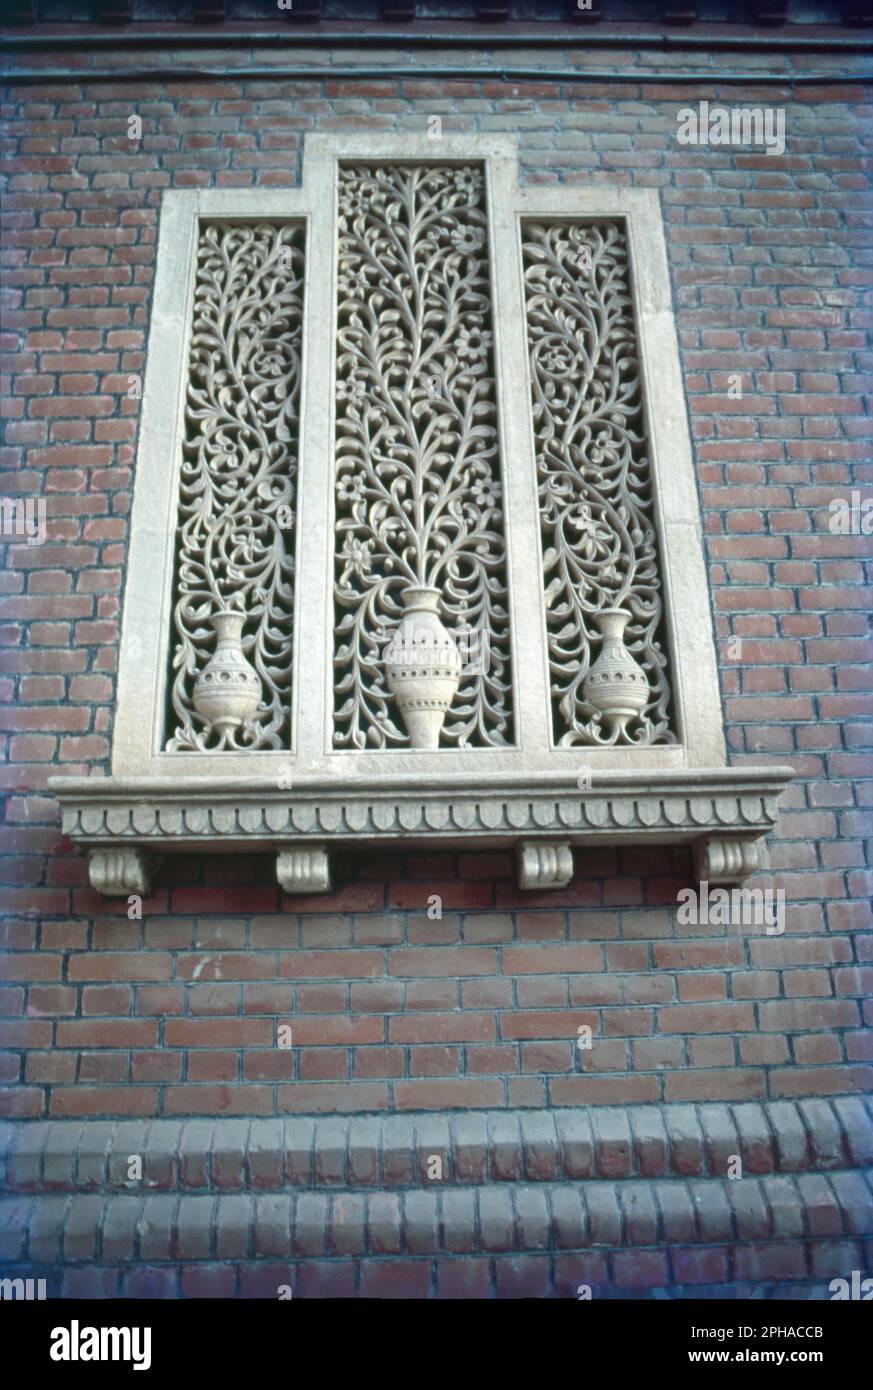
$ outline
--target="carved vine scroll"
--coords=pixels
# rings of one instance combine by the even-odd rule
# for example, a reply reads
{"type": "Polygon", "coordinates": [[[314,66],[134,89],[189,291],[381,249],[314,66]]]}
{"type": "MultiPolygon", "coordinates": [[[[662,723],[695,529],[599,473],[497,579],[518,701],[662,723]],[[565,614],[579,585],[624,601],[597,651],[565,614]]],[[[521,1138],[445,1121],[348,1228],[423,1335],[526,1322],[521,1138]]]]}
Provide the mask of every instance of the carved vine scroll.
{"type": "Polygon", "coordinates": [[[664,617],[633,305],[629,289],[626,233],[620,224],[606,221],[541,223],[523,222],[522,241],[551,685],[554,737],[559,746],[614,744],[649,745],[676,741],[664,640],[664,617]],[[586,683],[602,639],[600,614],[627,614],[625,671],[645,672],[649,696],[636,716],[611,723],[586,697],[593,687],[586,683]]]}
{"type": "Polygon", "coordinates": [[[168,749],[199,751],[277,749],[288,746],[293,634],[293,513],[296,479],[303,299],[303,224],[218,224],[203,227],[198,251],[177,526],[177,558],[173,617],[175,640],[168,749]],[[236,722],[204,717],[199,690],[225,691],[234,678],[250,692],[254,709],[236,722]],[[224,659],[215,666],[217,639],[223,635],[237,668],[224,659]],[[242,621],[223,618],[221,614],[240,614],[242,621]]]}
{"type": "Polygon", "coordinates": [[[421,165],[340,167],[336,469],[336,519],[335,746],[360,748],[410,744],[385,676],[384,645],[403,615],[402,593],[413,585],[438,590],[441,619],[465,655],[460,684],[442,729],[441,742],[458,747],[502,745],[512,741],[510,661],[500,465],[497,431],[484,173],[479,166],[421,165]]]}

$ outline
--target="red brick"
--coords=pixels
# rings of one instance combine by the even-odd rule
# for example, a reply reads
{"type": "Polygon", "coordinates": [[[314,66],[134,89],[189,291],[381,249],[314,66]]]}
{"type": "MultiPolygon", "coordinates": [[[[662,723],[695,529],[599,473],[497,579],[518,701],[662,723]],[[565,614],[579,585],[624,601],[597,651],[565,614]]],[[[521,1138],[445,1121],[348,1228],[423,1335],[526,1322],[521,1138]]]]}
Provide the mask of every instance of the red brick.
{"type": "Polygon", "coordinates": [[[443,977],[450,975],[466,976],[495,974],[497,967],[496,950],[466,946],[455,949],[436,948],[393,950],[390,955],[389,968],[391,975],[406,977],[436,976],[443,977]]]}
{"type": "Polygon", "coordinates": [[[509,974],[523,974],[592,973],[603,969],[602,947],[581,943],[572,945],[537,947],[525,946],[505,947],[502,952],[504,969],[509,974]]]}
{"type": "Polygon", "coordinates": [[[427,1046],[410,1048],[410,1076],[426,1076],[449,1077],[458,1075],[460,1071],[460,1048],[441,1046],[427,1046]]]}
{"type": "Polygon", "coordinates": [[[484,1299],[493,1297],[489,1260],[465,1257],[458,1259],[440,1259],[436,1265],[437,1296],[452,1299],[484,1299]]]}
{"type": "Polygon", "coordinates": [[[701,1071],[684,1071],[666,1074],[664,1082],[665,1099],[669,1101],[743,1101],[764,1099],[765,1093],[765,1072],[749,1067],[736,1070],[719,1070],[712,1068],[701,1071]]]}
{"type": "Polygon", "coordinates": [[[659,1081],[655,1076],[641,1075],[637,1076],[573,1076],[555,1077],[549,1084],[551,1103],[556,1106],[603,1105],[628,1105],[640,1103],[650,1103],[660,1099],[659,1081]]]}
{"type": "Polygon", "coordinates": [[[113,982],[128,980],[135,982],[167,981],[171,978],[172,960],[168,954],[156,952],[127,953],[115,952],[86,953],[71,955],[68,964],[68,977],[71,981],[104,980],[113,982]]]}
{"type": "Polygon", "coordinates": [[[246,1084],[237,1086],[195,1085],[168,1086],[165,1092],[163,1113],[167,1116],[186,1115],[267,1115],[273,1113],[272,1089],[268,1086],[246,1084]]]}
{"type": "Polygon", "coordinates": [[[279,977],[284,978],[305,979],[328,978],[370,978],[384,975],[382,955],[376,951],[305,951],[291,954],[282,952],[279,957],[279,977]]]}
{"type": "Polygon", "coordinates": [[[436,1110],[440,1111],[464,1108],[485,1108],[501,1106],[504,1102],[504,1090],[502,1081],[495,1079],[491,1080],[460,1078],[450,1080],[398,1081],[394,1083],[395,1100],[398,1110],[436,1110]]]}
{"type": "Polygon", "coordinates": [[[367,1048],[356,1048],[353,1055],[353,1069],[355,1077],[370,1078],[396,1077],[404,1075],[404,1057],[403,1050],[399,1048],[380,1047],[367,1048]]]}
{"type": "Polygon", "coordinates": [[[755,1027],[754,1011],[752,1006],[747,1004],[705,1005],[689,1006],[660,1009],[658,1016],[658,1029],[665,1033],[679,1032],[684,1033],[701,1032],[706,1033],[752,1031],[755,1027]]]}
{"type": "Polygon", "coordinates": [[[598,1014],[580,1010],[568,1011],[555,1010],[535,1011],[520,1011],[504,1012],[500,1015],[501,1036],[504,1040],[519,1039],[544,1039],[577,1038],[580,1027],[588,1026],[596,1037],[599,1030],[598,1014]]]}
{"type": "Polygon", "coordinates": [[[143,1019],[139,1020],[126,1020],[59,1021],[56,1027],[56,1043],[58,1047],[139,1047],[156,1046],[158,1039],[158,1026],[156,1021],[143,1019]]]}
{"type": "Polygon", "coordinates": [[[360,1296],[366,1298],[412,1298],[419,1299],[428,1297],[431,1289],[431,1261],[404,1259],[372,1260],[362,1261],[360,1281],[360,1296]]]}
{"type": "Polygon", "coordinates": [[[461,1013],[446,1014],[428,1013],[414,1015],[406,1014],[390,1017],[388,1021],[388,1036],[392,1043],[496,1042],[496,1019],[493,1013],[468,1011],[461,1013]]]}
{"type": "Polygon", "coordinates": [[[371,1081],[361,1081],[352,1086],[342,1083],[311,1083],[297,1082],[292,1086],[278,1086],[278,1108],[280,1112],[303,1114],[364,1112],[384,1110],[388,1108],[389,1094],[387,1085],[371,1081]]]}
{"type": "Polygon", "coordinates": [[[130,1086],[118,1087],[106,1086],[90,1087],[80,1085],[68,1089],[63,1087],[52,1091],[49,1114],[56,1117],[109,1115],[153,1117],[156,1113],[157,1089],[147,1086],[130,1086]]]}

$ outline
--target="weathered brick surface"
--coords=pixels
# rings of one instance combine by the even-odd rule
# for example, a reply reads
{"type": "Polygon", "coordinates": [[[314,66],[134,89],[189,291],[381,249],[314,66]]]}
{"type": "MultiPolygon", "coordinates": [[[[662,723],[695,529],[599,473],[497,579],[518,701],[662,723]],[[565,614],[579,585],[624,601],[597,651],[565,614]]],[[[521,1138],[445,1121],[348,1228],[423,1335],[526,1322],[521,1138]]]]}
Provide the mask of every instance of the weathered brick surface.
{"type": "MultiPolygon", "coordinates": [[[[38,548],[0,535],[0,688],[4,806],[0,837],[0,1113],[24,1122],[4,1150],[4,1238],[17,1253],[27,1224],[41,1259],[54,1258],[57,1212],[73,1192],[57,1289],[74,1295],[271,1296],[284,1278],[302,1295],[469,1296],[681,1285],[693,1289],[819,1278],[861,1261],[870,1128],[871,809],[869,536],[828,530],[831,501],[873,497],[869,444],[869,98],[861,86],[776,89],[787,122],[785,155],[676,144],[676,110],[694,96],[688,87],[433,80],[179,82],[167,76],[135,85],[88,80],[9,86],[3,107],[2,490],[46,501],[49,536],[38,548]],[[532,184],[654,186],[661,195],[696,461],[731,761],[792,763],[797,772],[771,852],[773,886],[786,890],[785,935],[678,924],[675,894],[691,880],[686,851],[621,848],[578,854],[576,880],[560,895],[519,895],[505,853],[341,855],[334,897],[283,898],[265,858],[167,862],[138,922],[88,888],[83,857],[61,837],[48,776],[107,769],[139,401],[128,389],[146,357],[161,193],[167,188],[284,186],[297,181],[302,135],[320,128],[424,130],[435,113],[448,131],[511,129],[519,134],[522,178],[532,184]],[[433,1154],[444,1160],[442,1209],[403,1206],[433,1154]],[[640,1182],[648,1195],[632,1208],[597,1186],[589,1210],[570,1185],[640,1182]],[[148,1207],[128,1189],[129,1156],[141,1154],[150,1180],[148,1207]],[[588,1230],[596,1244],[640,1236],[640,1251],[573,1251],[588,1230]],[[534,1254],[543,1235],[542,1192],[550,1202],[550,1254],[534,1254]],[[334,1209],[347,1191],[367,1193],[364,1208],[334,1209]],[[277,1027],[292,1020],[295,1047],[277,1048],[277,1027]],[[748,1200],[725,1174],[741,1158],[748,1200]],[[444,899],[441,921],[424,915],[432,892],[444,899]],[[142,115],[142,141],[127,138],[132,113],[142,115]],[[592,1048],[576,1047],[579,1025],[592,1027],[592,1048]],[[279,1245],[287,1195],[290,1253],[279,1245]],[[403,1246],[407,1219],[418,1249],[403,1246]]],[[[708,54],[715,99],[758,103],[760,88],[718,87],[720,65],[738,67],[742,55],[708,54]]],[[[547,61],[535,51],[515,55],[528,68],[547,61]]]]}

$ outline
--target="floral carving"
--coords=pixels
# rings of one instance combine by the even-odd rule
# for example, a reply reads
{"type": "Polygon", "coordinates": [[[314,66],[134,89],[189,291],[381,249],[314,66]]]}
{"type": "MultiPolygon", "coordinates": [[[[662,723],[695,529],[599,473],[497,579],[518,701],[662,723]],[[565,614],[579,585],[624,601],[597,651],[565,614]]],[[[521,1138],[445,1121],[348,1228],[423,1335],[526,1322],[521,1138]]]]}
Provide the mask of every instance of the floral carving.
{"type": "Polygon", "coordinates": [[[627,245],[623,228],[611,222],[541,224],[523,223],[523,252],[550,670],[555,738],[560,747],[618,743],[644,745],[676,741],[664,647],[664,619],[632,300],[628,287],[627,245]],[[621,609],[630,616],[623,643],[648,681],[649,698],[639,715],[629,720],[610,720],[584,698],[583,684],[597,657],[601,625],[592,615],[621,609]]]}
{"type": "Polygon", "coordinates": [[[464,652],[466,631],[475,633],[480,660],[465,661],[459,688],[442,730],[441,743],[457,746],[498,746],[511,741],[509,628],[494,379],[484,175],[478,166],[403,165],[340,168],[336,470],[336,530],[335,745],[360,748],[410,744],[384,673],[384,648],[403,611],[402,593],[410,587],[439,589],[442,622],[464,652]]]}
{"type": "Polygon", "coordinates": [[[300,225],[208,225],[202,230],[198,253],[178,513],[174,619],[175,637],[171,699],[174,728],[167,747],[171,750],[277,749],[288,745],[293,633],[293,511],[296,474],[302,320],[303,231],[300,225]],[[255,712],[237,727],[214,726],[194,709],[195,685],[215,652],[215,616],[235,612],[245,617],[241,650],[260,680],[262,696],[255,712]]]}

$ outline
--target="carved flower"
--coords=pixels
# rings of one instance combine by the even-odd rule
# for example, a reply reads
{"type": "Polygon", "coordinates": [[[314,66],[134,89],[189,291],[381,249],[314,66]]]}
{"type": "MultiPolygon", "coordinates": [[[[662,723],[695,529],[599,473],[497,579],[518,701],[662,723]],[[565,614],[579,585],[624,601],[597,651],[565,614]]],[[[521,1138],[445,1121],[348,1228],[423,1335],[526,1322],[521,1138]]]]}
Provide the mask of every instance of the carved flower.
{"type": "Polygon", "coordinates": [[[455,228],[450,234],[450,239],[454,247],[464,254],[473,254],[482,248],[484,244],[484,233],[477,228],[467,225],[463,225],[455,228]]]}
{"type": "Polygon", "coordinates": [[[259,376],[276,378],[283,375],[285,369],[281,355],[277,352],[267,352],[256,358],[252,366],[259,376]]]}
{"type": "Polygon", "coordinates": [[[357,269],[349,267],[338,274],[337,281],[338,292],[341,299],[353,299],[363,297],[367,287],[366,280],[362,273],[357,269]]]}
{"type": "Polygon", "coordinates": [[[497,507],[501,492],[500,484],[495,480],[477,478],[472,484],[470,490],[473,499],[483,511],[497,507]]]}
{"type": "Polygon", "coordinates": [[[456,351],[459,358],[475,360],[486,356],[491,347],[493,334],[477,326],[468,327],[463,326],[459,329],[456,351]]]}
{"type": "Polygon", "coordinates": [[[481,186],[480,181],[481,177],[477,170],[467,168],[463,168],[454,171],[452,175],[452,182],[456,190],[470,196],[478,194],[481,186]]]}
{"type": "Polygon", "coordinates": [[[366,396],[366,385],[361,379],[352,377],[346,380],[338,380],[336,390],[338,402],[346,401],[350,404],[360,404],[366,396]]]}
{"type": "Polygon", "coordinates": [[[557,375],[570,374],[576,360],[575,353],[565,344],[554,344],[545,350],[540,356],[540,362],[550,372],[557,375]]]}
{"type": "Polygon", "coordinates": [[[385,196],[374,182],[370,181],[356,184],[348,184],[344,180],[340,192],[340,212],[347,222],[369,214],[374,208],[378,209],[384,206],[385,196]]]}
{"type": "Polygon", "coordinates": [[[359,540],[353,537],[347,536],[343,545],[342,554],[346,561],[346,569],[354,573],[357,577],[362,578],[370,571],[372,562],[371,547],[372,542],[359,540]]]}
{"type": "Polygon", "coordinates": [[[337,498],[343,502],[352,503],[362,500],[364,495],[364,481],[359,475],[349,474],[339,480],[337,487],[337,498]]]}
{"type": "Polygon", "coordinates": [[[602,463],[606,457],[615,458],[614,446],[611,437],[607,431],[602,431],[597,435],[595,443],[589,449],[589,460],[596,464],[602,463]]]}

